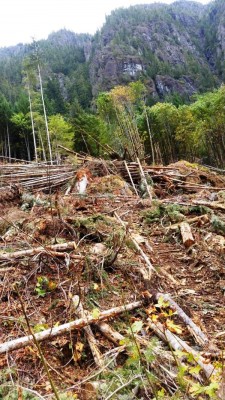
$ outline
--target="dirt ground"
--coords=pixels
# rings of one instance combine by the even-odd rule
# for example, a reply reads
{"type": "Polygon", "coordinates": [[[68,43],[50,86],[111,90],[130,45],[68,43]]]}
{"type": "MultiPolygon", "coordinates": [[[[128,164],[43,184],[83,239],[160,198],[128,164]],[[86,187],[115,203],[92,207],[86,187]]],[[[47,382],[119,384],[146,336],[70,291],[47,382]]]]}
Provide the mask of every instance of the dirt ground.
{"type": "MultiPolygon", "coordinates": [[[[136,196],[131,186],[120,177],[110,176],[94,176],[85,195],[80,196],[74,191],[66,196],[64,188],[52,194],[34,193],[28,200],[22,196],[23,190],[14,198],[6,199],[5,194],[0,203],[0,256],[8,253],[8,258],[0,257],[0,338],[1,344],[29,334],[31,328],[34,333],[77,319],[78,315],[72,301],[73,296],[79,295],[84,307],[91,313],[130,303],[143,298],[146,288],[152,296],[157,292],[168,293],[209,338],[209,343],[201,348],[195,342],[184,323],[176,316],[175,321],[181,328],[180,338],[208,357],[209,361],[219,358],[218,352],[223,352],[225,340],[225,310],[224,305],[225,283],[225,177],[181,162],[170,167],[178,170],[186,180],[156,172],[152,175],[154,195],[152,205],[149,199],[136,196]],[[45,250],[31,256],[10,257],[14,252],[42,246],[61,244],[74,241],[74,249],[63,252],[61,257],[45,250]],[[138,272],[145,262],[139,251],[133,245],[131,237],[135,237],[140,247],[155,269],[147,286],[138,272]],[[187,248],[183,243],[178,223],[184,220],[189,222],[195,242],[187,248]],[[78,254],[81,259],[72,258],[78,254]],[[119,215],[124,225],[117,219],[119,215]]],[[[97,370],[84,330],[80,329],[41,342],[41,349],[56,387],[68,398],[87,399],[83,385],[97,370]]],[[[52,397],[52,389],[40,353],[34,343],[0,355],[1,378],[0,383],[0,398],[12,399],[34,398],[37,393],[47,399],[52,397]],[[11,385],[18,388],[10,395],[7,388],[11,385]],[[23,398],[22,388],[27,388],[31,391],[23,398]]],[[[112,327],[125,336],[129,325],[135,321],[143,321],[142,335],[149,341],[154,335],[147,325],[147,314],[141,308],[109,320],[112,327]]],[[[92,328],[100,351],[103,355],[112,352],[115,346],[93,324],[92,328]]],[[[154,395],[140,393],[135,398],[152,399],[154,395]]],[[[117,366],[122,365],[127,356],[118,355],[117,366]]]]}

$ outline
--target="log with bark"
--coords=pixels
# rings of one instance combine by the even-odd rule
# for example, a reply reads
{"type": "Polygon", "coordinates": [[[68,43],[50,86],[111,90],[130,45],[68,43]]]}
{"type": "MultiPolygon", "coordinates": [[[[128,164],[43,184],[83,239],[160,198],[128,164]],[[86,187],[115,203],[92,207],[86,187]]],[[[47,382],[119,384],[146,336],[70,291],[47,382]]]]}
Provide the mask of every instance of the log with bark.
{"type": "Polygon", "coordinates": [[[124,340],[124,336],[122,335],[105,322],[100,322],[95,324],[102,334],[109,340],[113,343],[117,345],[120,344],[121,341],[124,340]]]}
{"type": "Polygon", "coordinates": [[[185,219],[185,221],[181,221],[177,223],[168,226],[167,225],[165,229],[168,230],[175,230],[180,227],[180,226],[182,222],[187,222],[185,223],[191,224],[196,222],[201,224],[201,225],[205,224],[209,222],[209,218],[207,214],[205,214],[191,218],[185,219]]]}
{"type": "Polygon", "coordinates": [[[178,198],[172,198],[168,199],[165,199],[157,201],[162,204],[175,204],[177,205],[190,207],[197,206],[201,206],[210,208],[214,210],[225,211],[225,206],[223,203],[219,202],[212,202],[200,200],[195,200],[184,202],[186,201],[180,201],[176,199],[178,198]]]}

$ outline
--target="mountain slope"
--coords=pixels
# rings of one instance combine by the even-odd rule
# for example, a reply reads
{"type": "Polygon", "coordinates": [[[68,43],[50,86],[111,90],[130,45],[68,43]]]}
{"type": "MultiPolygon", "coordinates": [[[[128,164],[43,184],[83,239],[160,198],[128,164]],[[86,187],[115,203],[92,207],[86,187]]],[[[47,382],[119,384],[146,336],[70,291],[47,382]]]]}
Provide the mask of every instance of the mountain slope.
{"type": "Polygon", "coordinates": [[[144,80],[153,96],[165,97],[165,95],[175,92],[185,95],[190,95],[198,91],[205,91],[212,88],[217,84],[217,80],[209,64],[202,45],[205,40],[201,22],[206,10],[206,6],[190,1],[180,1],[170,5],[158,4],[129,7],[129,9],[120,9],[115,11],[107,18],[106,23],[96,38],[96,45],[91,64],[91,78],[94,94],[103,89],[110,89],[114,84],[125,83],[140,78],[144,80]]]}
{"type": "MultiPolygon", "coordinates": [[[[67,104],[78,103],[84,108],[90,107],[92,96],[96,96],[99,92],[111,89],[115,85],[127,83],[134,80],[141,79],[148,89],[149,100],[154,102],[160,99],[173,100],[177,95],[182,102],[188,100],[193,94],[207,91],[219,86],[225,77],[225,0],[217,0],[206,6],[193,1],[183,0],[169,5],[163,4],[139,5],[113,11],[101,29],[93,37],[87,34],[78,35],[65,29],[54,33],[50,34],[47,40],[42,40],[38,42],[45,92],[48,102],[52,104],[51,112],[59,112],[54,107],[54,98],[58,91],[67,104]]],[[[12,104],[16,102],[22,90],[23,72],[23,59],[33,52],[32,45],[19,45],[0,49],[0,91],[12,104]]]]}

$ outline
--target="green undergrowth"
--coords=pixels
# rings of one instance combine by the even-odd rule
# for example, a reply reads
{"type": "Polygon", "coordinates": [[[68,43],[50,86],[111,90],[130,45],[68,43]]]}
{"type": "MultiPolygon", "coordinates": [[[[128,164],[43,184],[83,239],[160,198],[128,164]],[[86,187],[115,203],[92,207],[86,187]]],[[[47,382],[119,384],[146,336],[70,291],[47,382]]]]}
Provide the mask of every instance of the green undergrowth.
{"type": "Polygon", "coordinates": [[[6,368],[1,371],[0,380],[0,399],[9,400],[17,400],[20,398],[24,400],[37,400],[40,398],[32,393],[25,389],[20,389],[20,387],[17,387],[16,383],[13,386],[11,380],[16,381],[17,377],[16,371],[12,368],[6,368]],[[19,393],[21,394],[22,392],[22,397],[20,396],[19,398],[19,393]]]}
{"type": "MultiPolygon", "coordinates": [[[[113,359],[107,364],[107,368],[99,374],[97,382],[99,382],[96,399],[131,400],[137,399],[142,400],[148,399],[157,400],[163,399],[166,400],[211,400],[209,399],[219,400],[217,394],[220,379],[217,375],[206,379],[201,378],[201,383],[195,378],[202,375],[202,368],[192,354],[184,351],[178,351],[172,352],[173,356],[173,361],[166,365],[162,369],[162,360],[160,363],[160,352],[167,353],[166,348],[162,347],[158,339],[154,337],[150,340],[146,346],[141,345],[137,339],[143,328],[143,322],[137,319],[133,324],[126,328],[126,333],[124,338],[120,343],[126,350],[121,361],[113,359]],[[165,367],[165,370],[170,369],[172,379],[169,386],[165,380],[160,378],[160,372],[165,367]]],[[[217,363],[216,367],[220,373],[222,366],[217,363]]]]}
{"type": "Polygon", "coordinates": [[[176,204],[170,204],[166,205],[158,202],[153,202],[153,206],[148,210],[142,213],[142,216],[145,223],[150,224],[157,222],[163,219],[166,222],[176,223],[185,220],[187,216],[207,214],[211,215],[213,211],[209,208],[204,206],[199,205],[191,206],[187,206],[176,204]]]}
{"type": "Polygon", "coordinates": [[[124,230],[115,218],[114,218],[100,214],[94,214],[90,216],[83,218],[78,218],[72,221],[72,223],[78,233],[80,237],[87,236],[87,241],[88,239],[96,241],[100,241],[100,242],[104,240],[107,245],[107,238],[108,242],[112,241],[116,234],[120,237],[124,235],[124,230]]]}
{"type": "Polygon", "coordinates": [[[225,235],[225,222],[221,219],[215,215],[213,215],[211,219],[211,227],[213,231],[219,234],[225,235]]]}

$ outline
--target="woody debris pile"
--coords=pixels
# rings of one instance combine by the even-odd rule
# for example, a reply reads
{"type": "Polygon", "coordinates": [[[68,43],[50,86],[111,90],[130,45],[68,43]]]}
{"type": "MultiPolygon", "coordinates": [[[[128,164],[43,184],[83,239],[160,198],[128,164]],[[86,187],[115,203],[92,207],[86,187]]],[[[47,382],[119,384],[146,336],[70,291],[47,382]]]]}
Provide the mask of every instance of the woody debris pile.
{"type": "Polygon", "coordinates": [[[0,398],[9,399],[122,399],[225,399],[224,360],[225,318],[224,298],[225,290],[225,176],[219,171],[182,161],[166,166],[149,166],[138,159],[134,162],[101,160],[77,154],[73,165],[16,164],[2,164],[0,168],[0,357],[0,398]]]}

